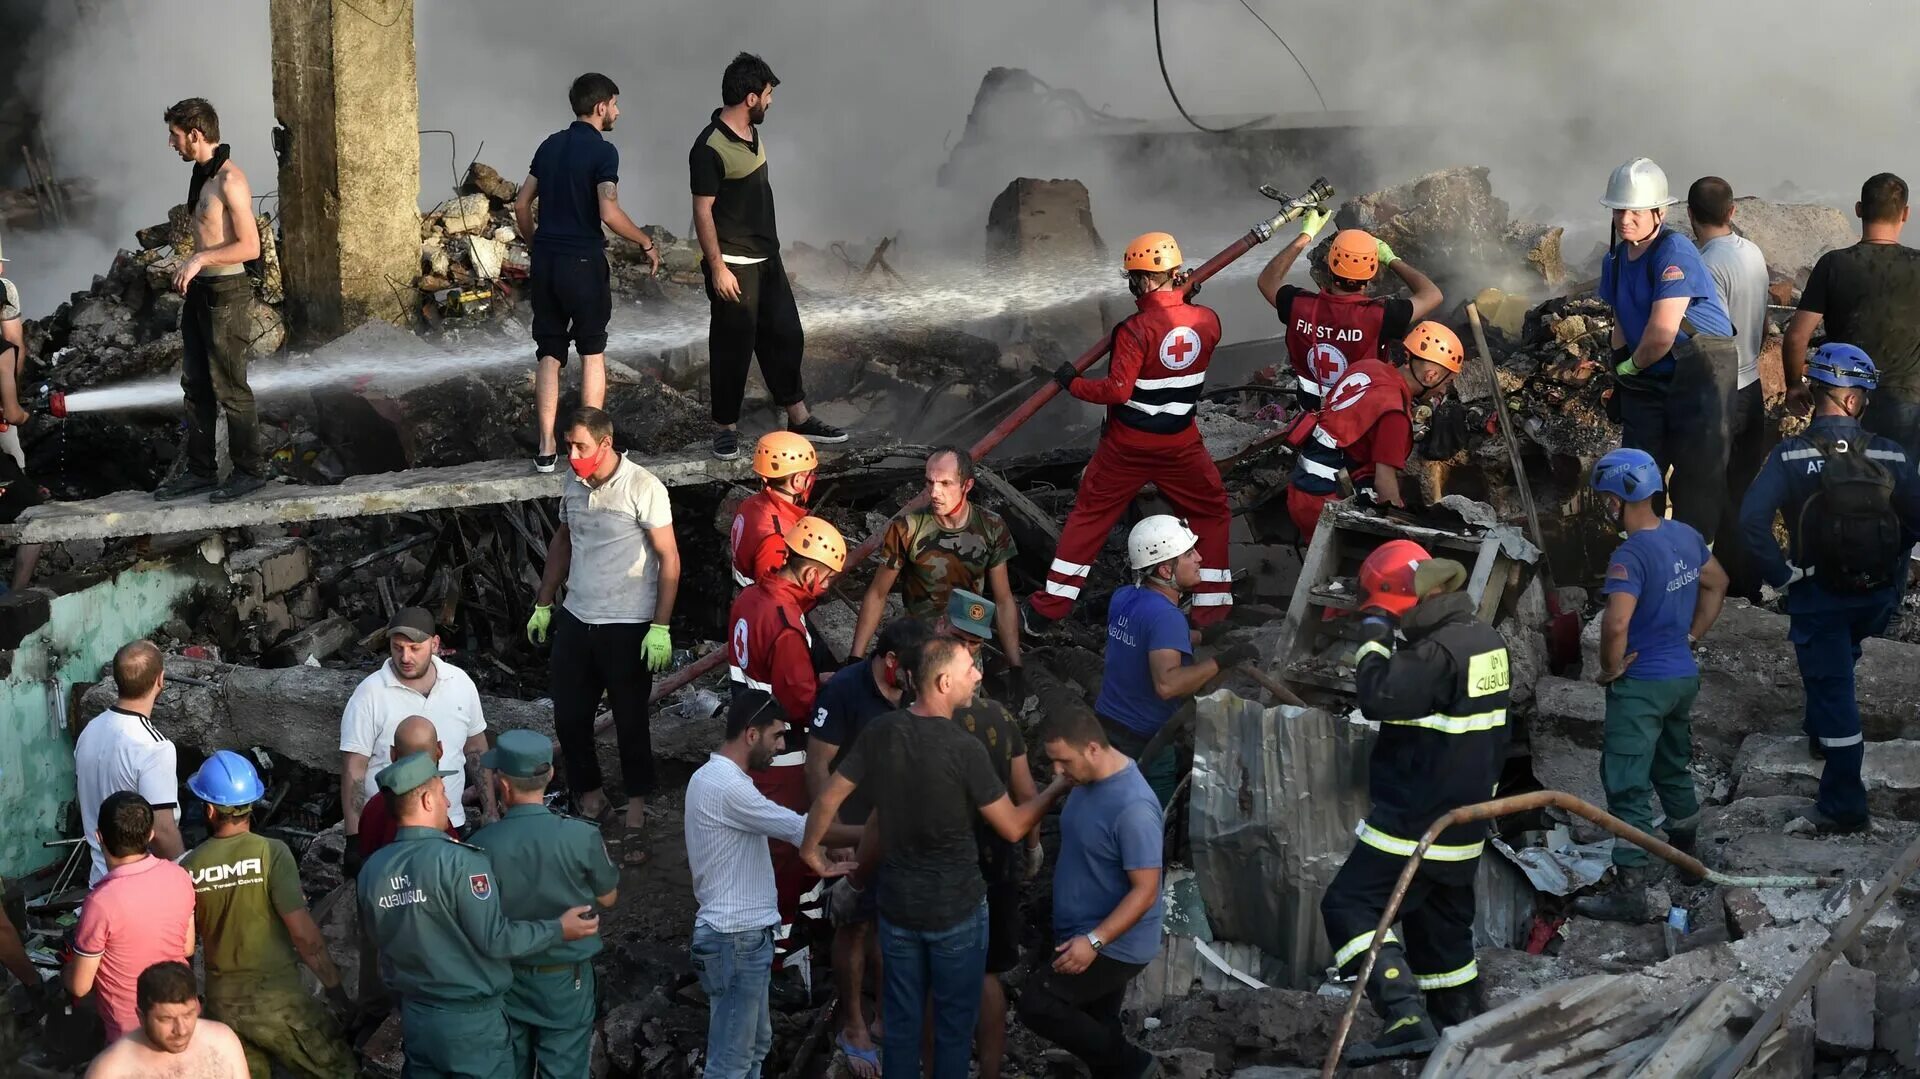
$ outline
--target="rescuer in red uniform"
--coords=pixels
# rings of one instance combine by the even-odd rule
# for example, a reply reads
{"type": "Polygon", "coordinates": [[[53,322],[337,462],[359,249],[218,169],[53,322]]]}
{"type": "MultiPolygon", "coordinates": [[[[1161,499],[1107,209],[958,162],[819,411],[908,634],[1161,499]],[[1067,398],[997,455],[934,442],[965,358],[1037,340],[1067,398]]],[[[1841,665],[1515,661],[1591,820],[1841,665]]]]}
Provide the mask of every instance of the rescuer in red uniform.
{"type": "Polygon", "coordinates": [[[1298,453],[1287,493],[1287,509],[1304,542],[1311,541],[1324,503],[1348,496],[1341,486],[1342,473],[1364,503],[1404,507],[1399,473],[1412,449],[1411,400],[1461,372],[1464,351],[1457,333],[1437,322],[1426,321],[1415,326],[1404,342],[1410,358],[1407,368],[1396,368],[1378,359],[1356,360],[1330,389],[1318,410],[1303,413],[1288,436],[1298,453]]]}
{"type": "Polygon", "coordinates": [[[783,538],[788,528],[807,515],[804,506],[814,482],[818,458],[811,442],[799,435],[783,430],[762,435],[754,450],[753,471],[764,480],[763,489],[741,503],[731,527],[731,569],[737,585],[744,589],[785,563],[787,550],[783,538]]]}
{"type": "Polygon", "coordinates": [[[1182,257],[1173,236],[1157,231],[1136,238],[1125,250],[1123,265],[1139,311],[1117,325],[1112,337],[1108,376],[1098,380],[1080,377],[1071,363],[1063,363],[1054,376],[1064,390],[1080,400],[1110,406],[1099,445],[1087,467],[1077,497],[1065,525],[1043,589],[1029,597],[1029,622],[1046,623],[1066,616],[1080,594],[1095,557],[1139,490],[1150,481],[1199,536],[1200,580],[1192,596],[1194,625],[1205,626],[1227,618],[1232,601],[1228,553],[1230,513],[1226,491],[1194,421],[1211,355],[1221,336],[1219,319],[1210,308],[1188,303],[1179,272],[1182,257]]]}

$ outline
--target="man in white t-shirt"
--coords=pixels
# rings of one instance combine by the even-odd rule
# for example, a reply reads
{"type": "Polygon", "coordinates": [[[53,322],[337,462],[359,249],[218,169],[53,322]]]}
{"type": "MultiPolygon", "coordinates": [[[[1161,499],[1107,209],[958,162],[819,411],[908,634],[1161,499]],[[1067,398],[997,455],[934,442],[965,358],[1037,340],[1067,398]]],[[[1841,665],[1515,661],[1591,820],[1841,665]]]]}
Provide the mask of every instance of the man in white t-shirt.
{"type": "Polygon", "coordinates": [[[613,419],[600,408],[580,407],[564,418],[560,436],[572,474],[563,483],[559,527],[551,540],[534,611],[527,625],[529,640],[542,643],[552,629],[551,682],[555,728],[576,813],[597,820],[610,812],[592,736],[594,717],[604,692],[613,717],[627,803],[624,828],[608,835],[621,867],[637,866],[648,857],[643,829],[645,798],[653,793],[656,782],[648,721],[652,676],[671,666],[672,646],[669,628],[679,586],[680,562],[667,489],[652,473],[613,450],[613,419]],[[557,614],[552,607],[564,581],[567,593],[557,614]]]}
{"type": "Polygon", "coordinates": [[[1697,246],[1731,319],[1739,360],[1736,396],[1730,411],[1730,439],[1727,472],[1729,495],[1713,547],[1730,576],[1730,594],[1757,601],[1761,582],[1739,537],[1738,511],[1747,489],[1764,464],[1774,441],[1768,432],[1757,361],[1765,342],[1770,276],[1764,255],[1757,245],[1732,230],[1736,204],[1730,184],[1716,175],[1698,178],[1689,188],[1687,208],[1697,246]]]}
{"type": "Polygon", "coordinates": [[[164,655],[151,641],[137,640],[117,650],[112,664],[117,696],[115,704],[88,722],[77,737],[75,747],[76,790],[84,835],[93,855],[89,886],[105,876],[108,868],[97,836],[99,807],[108,796],[125,790],[140,794],[154,809],[154,835],[148,849],[160,858],[177,859],[185,850],[178,826],[178,783],[175,746],[151,722],[152,707],[164,686],[164,655]]]}
{"type": "MultiPolygon", "coordinates": [[[[381,668],[362,681],[347,702],[342,719],[340,748],[342,753],[341,792],[348,849],[356,849],[360,811],[375,789],[373,779],[389,763],[396,727],[409,716],[420,715],[432,721],[443,747],[440,768],[454,773],[445,779],[452,826],[463,835],[470,831],[462,799],[468,767],[478,768],[478,758],[487,751],[486,725],[477,688],[465,671],[436,657],[440,640],[432,614],[421,608],[403,608],[395,614],[388,627],[390,655],[381,668]]],[[[492,784],[479,782],[486,820],[496,817],[492,784]]]]}

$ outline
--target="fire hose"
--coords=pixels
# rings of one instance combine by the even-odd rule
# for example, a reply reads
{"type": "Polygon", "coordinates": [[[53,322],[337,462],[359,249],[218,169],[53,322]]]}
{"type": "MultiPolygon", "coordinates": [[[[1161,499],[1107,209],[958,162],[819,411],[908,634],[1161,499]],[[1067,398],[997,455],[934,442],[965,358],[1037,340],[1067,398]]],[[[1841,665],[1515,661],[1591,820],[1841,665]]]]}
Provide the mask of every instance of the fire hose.
{"type": "MultiPolygon", "coordinates": [[[[1259,192],[1283,204],[1276,214],[1253,225],[1243,236],[1179,280],[1186,295],[1259,244],[1267,241],[1285,224],[1331,199],[1335,192],[1324,178],[1319,178],[1300,196],[1287,196],[1264,184],[1259,192]]],[[[983,459],[1062,391],[1058,384],[1050,381],[1041,385],[1029,398],[969,448],[974,460],[983,459]]],[[[661,679],[651,692],[650,703],[661,700],[719,666],[728,652],[725,645],[661,679]]],[[[847,554],[844,566],[851,568],[870,556],[884,537],[884,530],[873,533],[847,554]]],[[[1112,342],[1107,337],[1080,354],[1072,363],[1082,374],[1107,354],[1112,342]]],[[[926,503],[924,491],[902,506],[895,516],[916,510],[926,503]]],[[[611,727],[611,717],[595,725],[596,733],[611,727]]]]}
{"type": "MultiPolygon", "coordinates": [[[[51,383],[45,383],[37,387],[30,398],[23,399],[21,403],[23,409],[30,413],[43,411],[56,418],[65,418],[67,414],[66,393],[51,383]]],[[[0,433],[9,430],[11,425],[0,418],[0,433]]]]}
{"type": "Polygon", "coordinates": [[[1720,886],[1766,887],[1824,886],[1834,883],[1837,878],[1805,876],[1735,876],[1712,871],[1694,857],[1572,795],[1560,791],[1544,790],[1458,807],[1434,821],[1421,838],[1398,879],[1373,935],[1373,941],[1357,974],[1354,987],[1323,1064],[1321,1079],[1332,1079],[1368,981],[1423,857],[1439,835],[1452,826],[1553,806],[1579,816],[1677,866],[1683,873],[1720,886]]]}

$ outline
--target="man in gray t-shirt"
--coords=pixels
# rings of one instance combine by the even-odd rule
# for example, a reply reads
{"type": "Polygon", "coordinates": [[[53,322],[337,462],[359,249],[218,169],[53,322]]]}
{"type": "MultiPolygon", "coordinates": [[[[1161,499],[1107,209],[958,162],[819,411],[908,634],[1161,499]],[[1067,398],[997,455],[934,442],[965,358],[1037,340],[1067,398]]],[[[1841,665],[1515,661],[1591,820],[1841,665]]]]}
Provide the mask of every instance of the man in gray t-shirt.
{"type": "Polygon", "coordinates": [[[625,827],[609,835],[619,865],[630,868],[645,861],[644,800],[656,783],[647,721],[652,675],[670,666],[672,650],[669,625],[679,587],[680,561],[666,488],[654,475],[612,449],[612,418],[599,408],[580,407],[563,419],[558,435],[572,474],[565,478],[560,503],[560,525],[550,542],[543,576],[527,631],[530,642],[543,643],[552,628],[551,689],[555,727],[576,812],[588,818],[601,819],[609,809],[594,748],[593,719],[604,692],[613,715],[627,803],[625,827]],[[567,592],[560,611],[552,609],[564,582],[567,592]]]}
{"type": "Polygon", "coordinates": [[[1766,459],[1772,441],[1766,428],[1765,407],[1756,359],[1765,345],[1769,276],[1765,258],[1758,245],[1733,232],[1732,221],[1736,207],[1731,185],[1719,177],[1709,176],[1695,181],[1689,191],[1687,207],[1696,243],[1732,323],[1739,360],[1736,396],[1732,404],[1727,478],[1730,494],[1713,544],[1731,578],[1731,595],[1757,599],[1761,582],[1738,535],[1737,512],[1748,487],[1766,459]]]}

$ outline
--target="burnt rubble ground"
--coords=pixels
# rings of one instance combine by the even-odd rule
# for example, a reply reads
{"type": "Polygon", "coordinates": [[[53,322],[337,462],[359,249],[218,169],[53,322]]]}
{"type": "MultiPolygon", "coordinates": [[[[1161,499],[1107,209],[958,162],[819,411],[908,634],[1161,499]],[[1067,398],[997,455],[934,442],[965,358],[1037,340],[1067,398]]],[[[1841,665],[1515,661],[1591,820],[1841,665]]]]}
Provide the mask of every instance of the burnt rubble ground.
{"type": "MultiPolygon", "coordinates": [[[[1346,202],[1337,220],[1377,231],[1460,300],[1443,317],[1464,332],[1464,300],[1478,300],[1496,366],[1496,386],[1474,364],[1447,399],[1421,410],[1413,489],[1422,503],[1465,494],[1510,523],[1523,517],[1516,479],[1494,422],[1494,393],[1504,396],[1516,420],[1554,578],[1584,614],[1613,538],[1582,490],[1592,460],[1619,442],[1602,402],[1610,311],[1591,296],[1596,262],[1564,262],[1559,229],[1512,220],[1483,169],[1453,169],[1346,202]]],[[[381,661],[380,628],[395,606],[423,603],[446,625],[445,646],[488,694],[538,712],[547,693],[545,656],[521,636],[554,510],[534,503],[241,530],[225,537],[232,590],[202,598],[154,634],[176,661],[280,670],[288,680],[354,678],[381,661]]],[[[1816,773],[1751,718],[1798,714],[1799,686],[1780,616],[1736,603],[1705,645],[1694,767],[1706,810],[1703,859],[1726,872],[1831,874],[1871,882],[1913,833],[1920,806],[1920,652],[1915,618],[1869,644],[1860,674],[1871,792],[1881,822],[1869,837],[1822,840],[1790,830],[1816,773]]],[[[1670,888],[1670,903],[1690,912],[1688,935],[1574,916],[1568,900],[1524,886],[1530,918],[1480,951],[1482,993],[1495,1006],[1593,974],[1650,979],[1629,987],[1682,1016],[1718,981],[1762,1007],[1860,896],[1862,888],[1670,888]]],[[[650,863],[623,873],[621,905],[602,920],[602,1015],[595,1075],[698,1075],[707,1015],[684,945],[695,913],[679,817],[683,783],[714,741],[723,684],[709,678],[660,703],[654,723],[664,791],[649,807],[650,863]]],[[[899,443],[931,442],[937,427],[974,437],[1009,408],[1031,364],[1073,355],[1118,309],[1098,304],[985,329],[938,326],[809,338],[807,361],[821,401],[852,402],[851,413],[886,416],[899,443]]],[[[517,365],[390,393],[331,391],[262,403],[276,470],[299,482],[326,483],[359,473],[528,455],[532,383],[517,365]]],[[[1912,884],[1875,918],[1838,973],[1794,1013],[1770,1074],[1913,1075],[1920,1013],[1920,929],[1912,884]]],[[[423,216],[421,276],[405,286],[418,334],[453,349],[525,341],[524,246],[511,230],[512,184],[476,163],[460,195],[423,216]]],[[[1320,1065],[1347,994],[1339,983],[1254,990],[1201,981],[1129,1020],[1172,1076],[1286,1076],[1320,1065]]],[[[179,212],[51,316],[28,324],[33,374],[78,391],[177,368],[179,300],[164,285],[185,240],[179,212]]],[[[1285,419],[1285,358],[1275,350],[1206,405],[1204,423],[1241,517],[1239,617],[1252,626],[1279,620],[1300,556],[1279,498],[1288,464],[1271,437],[1285,419]]],[[[81,416],[28,428],[30,472],[60,499],[152,486],[174,462],[180,421],[171,412],[81,416]]],[[[1549,673],[1537,617],[1509,635],[1531,652],[1516,668],[1537,673],[1517,706],[1522,785],[1569,790],[1598,804],[1599,690],[1574,666],[1549,673]]],[[[326,757],[269,741],[279,798],[264,824],[303,851],[302,878],[351,986],[353,911],[340,888],[337,784],[326,757]]],[[[622,448],[653,454],[700,444],[707,432],[703,356],[612,354],[609,398],[622,448]]],[[[978,501],[1007,515],[1022,550],[1012,569],[1016,594],[1043,580],[1052,525],[1068,512],[1091,432],[1085,425],[991,463],[1022,497],[980,487],[978,501]]],[[[1100,587],[1124,580],[1118,541],[1108,543],[1078,616],[1031,653],[1023,725],[1061,708],[1089,707],[1100,680],[1100,587]]],[[[866,536],[917,489],[918,452],[870,437],[824,471],[817,506],[850,536],[866,536]]],[[[1079,184],[1021,180],[995,205],[995,243],[1019,257],[1027,246],[1100,250],[1079,184]],[[1053,210],[1051,231],[1025,228],[1029,213],[1053,210]]],[[[1837,212],[1747,201],[1739,213],[1768,251],[1777,304],[1791,305],[1817,253],[1852,239],[1837,212]]],[[[687,597],[729,597],[724,531],[744,487],[676,488],[687,597]]],[[[613,241],[615,295],[644,318],[702,304],[695,248],[653,227],[664,256],[661,278],[648,277],[636,246],[613,241]]],[[[52,544],[40,564],[43,585],[69,589],[200,541],[197,536],[52,544]]],[[[768,1075],[842,1074],[816,993],[778,1007],[768,1075]]],[[[891,286],[862,272],[868,251],[797,246],[788,259],[798,289],[830,295],[891,286]]],[[[278,266],[270,250],[256,269],[256,349],[263,357],[283,349],[278,266]]],[[[724,601],[681,603],[676,665],[717,647],[724,601]]],[[[1073,1075],[1073,1066],[1012,1021],[1006,1075],[1073,1075]]],[[[843,653],[864,580],[852,573],[819,613],[825,634],[843,653]]],[[[1782,413],[1777,320],[1762,362],[1770,427],[1790,433],[1798,421],[1782,413]]],[[[1045,954],[1051,894],[1045,875],[1025,895],[1027,949],[1045,954]]],[[[390,1021],[365,1044],[368,1074],[398,1074],[397,1030],[390,1021]]],[[[20,1062],[38,1074],[77,1074],[50,1037],[20,1062]]],[[[1538,814],[1501,823],[1509,844],[1569,822],[1538,814]]],[[[209,705],[187,688],[156,708],[156,722],[209,705]]],[[[183,772],[213,747],[181,734],[183,772]]],[[[1404,1063],[1350,1074],[1418,1075],[1404,1063]]],[[[1703,1021],[1696,1048],[1725,1035],[1703,1021]]],[[[1355,1040],[1375,1029],[1364,1007],[1355,1040]]],[[[231,685],[217,707],[240,707],[231,685]]],[[[1575,841],[1598,837],[1572,821],[1575,841]]]]}

